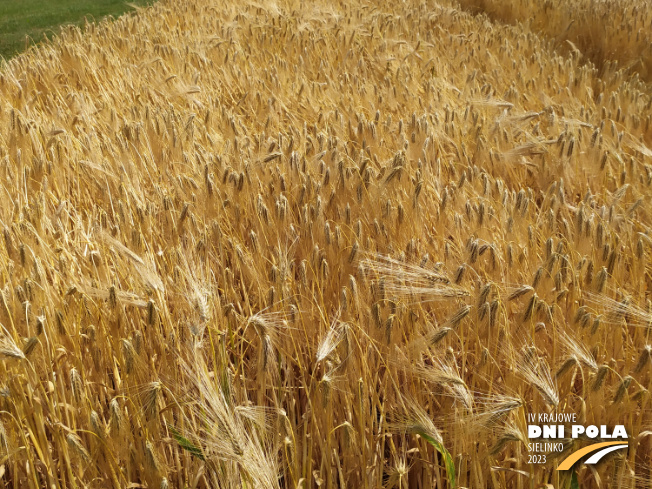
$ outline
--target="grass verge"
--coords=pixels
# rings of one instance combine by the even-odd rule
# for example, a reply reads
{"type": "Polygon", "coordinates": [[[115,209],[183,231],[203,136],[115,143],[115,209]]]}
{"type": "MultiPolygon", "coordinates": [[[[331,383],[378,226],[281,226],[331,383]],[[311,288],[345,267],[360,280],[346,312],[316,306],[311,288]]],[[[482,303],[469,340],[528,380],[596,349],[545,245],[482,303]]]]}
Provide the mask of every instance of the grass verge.
{"type": "Polygon", "coordinates": [[[36,42],[42,41],[45,36],[49,37],[57,33],[60,25],[72,23],[78,25],[82,25],[85,18],[98,21],[107,16],[118,16],[139,6],[151,4],[152,0],[56,0],[44,2],[37,0],[25,0],[18,2],[11,0],[0,0],[0,56],[9,59],[36,42]]]}

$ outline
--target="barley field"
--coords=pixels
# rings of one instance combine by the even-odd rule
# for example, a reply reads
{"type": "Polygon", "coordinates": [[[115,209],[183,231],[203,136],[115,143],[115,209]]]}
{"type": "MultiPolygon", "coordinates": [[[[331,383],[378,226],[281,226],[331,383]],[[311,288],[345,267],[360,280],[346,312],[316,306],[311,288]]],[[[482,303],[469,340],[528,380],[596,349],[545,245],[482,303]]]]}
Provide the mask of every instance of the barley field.
{"type": "Polygon", "coordinates": [[[574,0],[570,1],[554,0],[459,0],[459,5],[472,12],[480,12],[495,20],[510,23],[523,23],[527,28],[543,35],[551,41],[556,50],[593,62],[603,74],[618,68],[635,75],[648,82],[652,82],[652,3],[648,0],[574,0]]]}
{"type": "MultiPolygon", "coordinates": [[[[501,488],[652,488],[652,299],[652,90],[636,67],[618,70],[615,63],[593,64],[585,55],[557,50],[555,40],[530,26],[502,24],[446,1],[167,0],[111,22],[64,28],[57,38],[2,65],[0,76],[0,484],[4,488],[349,488],[358,489],[501,488]],[[528,414],[575,413],[578,423],[626,427],[629,446],[596,465],[577,464],[572,471],[555,470],[562,459],[594,439],[565,439],[564,451],[546,453],[546,463],[528,463],[528,414]]],[[[649,22],[650,6],[641,1],[629,23],[649,22]]]]}

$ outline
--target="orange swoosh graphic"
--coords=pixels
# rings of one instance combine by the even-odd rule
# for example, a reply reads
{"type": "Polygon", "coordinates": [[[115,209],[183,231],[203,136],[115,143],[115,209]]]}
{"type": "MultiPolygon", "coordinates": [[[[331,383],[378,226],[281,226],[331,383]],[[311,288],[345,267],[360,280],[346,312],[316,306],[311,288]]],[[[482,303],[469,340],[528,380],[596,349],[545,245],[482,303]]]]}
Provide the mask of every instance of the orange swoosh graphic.
{"type": "Polygon", "coordinates": [[[626,441],[616,441],[614,442],[604,442],[590,445],[579,450],[575,452],[569,456],[558,466],[557,470],[568,470],[581,458],[588,454],[598,450],[605,447],[616,445],[621,445],[626,443],[626,441]]]}

